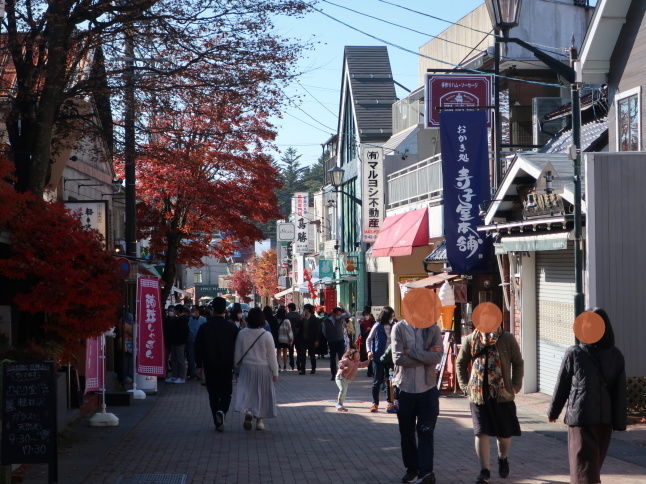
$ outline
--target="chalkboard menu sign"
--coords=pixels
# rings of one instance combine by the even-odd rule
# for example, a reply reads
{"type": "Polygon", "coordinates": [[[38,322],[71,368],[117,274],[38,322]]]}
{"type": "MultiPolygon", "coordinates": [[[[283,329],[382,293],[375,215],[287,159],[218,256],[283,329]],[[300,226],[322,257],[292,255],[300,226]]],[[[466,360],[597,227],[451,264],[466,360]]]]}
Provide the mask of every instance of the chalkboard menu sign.
{"type": "Polygon", "coordinates": [[[56,392],[54,368],[53,362],[24,363],[12,362],[3,364],[3,374],[2,395],[3,399],[1,459],[4,466],[14,463],[50,463],[50,471],[56,468],[57,450],[56,441],[57,437],[56,418],[56,392]]]}

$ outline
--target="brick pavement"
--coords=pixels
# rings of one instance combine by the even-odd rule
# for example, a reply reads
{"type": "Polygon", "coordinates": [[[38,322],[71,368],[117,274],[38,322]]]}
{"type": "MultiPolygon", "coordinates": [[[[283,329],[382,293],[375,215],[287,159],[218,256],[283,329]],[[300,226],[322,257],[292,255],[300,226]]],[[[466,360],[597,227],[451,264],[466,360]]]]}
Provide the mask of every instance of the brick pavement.
{"type": "MultiPolygon", "coordinates": [[[[179,386],[160,382],[159,394],[133,403],[131,407],[107,408],[121,419],[120,426],[112,428],[89,427],[86,422],[80,422],[66,434],[59,458],[60,482],[65,484],[90,483],[115,484],[121,476],[144,474],[186,474],[188,483],[198,484],[291,483],[397,483],[404,471],[401,461],[396,416],[385,413],[385,403],[378,414],[369,414],[371,381],[362,369],[350,386],[346,403],[350,412],[343,414],[334,411],[337,389],[330,379],[329,360],[318,360],[319,368],[316,375],[299,375],[295,372],[281,373],[276,388],[279,410],[277,419],[266,420],[267,431],[243,431],[241,415],[229,411],[224,433],[215,432],[210,413],[206,389],[194,381],[179,386]]],[[[509,460],[512,474],[505,480],[493,476],[491,483],[569,483],[565,425],[546,423],[544,415],[549,398],[542,394],[518,395],[518,406],[523,436],[513,439],[509,460]]],[[[438,483],[472,483],[479,470],[474,449],[470,414],[467,399],[442,397],[440,404],[441,412],[435,434],[435,471],[438,483]]],[[[646,483],[646,426],[631,428],[631,432],[616,434],[604,467],[603,481],[629,484],[646,483]]],[[[46,483],[46,466],[34,465],[24,475],[24,483],[46,483]]],[[[495,445],[492,439],[492,461],[495,461],[495,445]]]]}

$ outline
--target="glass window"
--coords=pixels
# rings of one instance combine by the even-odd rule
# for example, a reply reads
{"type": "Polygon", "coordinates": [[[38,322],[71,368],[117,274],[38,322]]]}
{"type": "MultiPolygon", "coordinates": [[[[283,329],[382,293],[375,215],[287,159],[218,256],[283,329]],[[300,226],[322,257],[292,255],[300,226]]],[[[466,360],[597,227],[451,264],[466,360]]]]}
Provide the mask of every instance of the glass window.
{"type": "Polygon", "coordinates": [[[617,129],[618,151],[640,151],[640,112],[639,91],[635,92],[632,90],[628,92],[618,96],[617,107],[617,129]]]}
{"type": "Polygon", "coordinates": [[[195,271],[193,274],[193,283],[196,284],[200,284],[203,282],[202,279],[202,271],[195,271]]]}

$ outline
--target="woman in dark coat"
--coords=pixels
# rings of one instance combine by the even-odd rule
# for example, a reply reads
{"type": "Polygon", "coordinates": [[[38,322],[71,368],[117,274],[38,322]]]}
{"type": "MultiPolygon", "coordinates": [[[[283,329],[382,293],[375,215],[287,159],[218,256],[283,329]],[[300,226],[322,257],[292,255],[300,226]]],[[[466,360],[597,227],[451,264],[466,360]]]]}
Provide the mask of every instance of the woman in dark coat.
{"type": "Polygon", "coordinates": [[[580,343],[567,349],[563,358],[552,400],[548,412],[548,421],[556,422],[567,400],[567,407],[564,420],[568,427],[568,450],[570,466],[570,482],[580,484],[601,483],[600,471],[609,447],[612,430],[622,431],[627,429],[627,405],[624,356],[614,344],[614,333],[608,316],[603,309],[596,308],[591,311],[601,316],[606,328],[600,340],[592,344],[580,343]]]}

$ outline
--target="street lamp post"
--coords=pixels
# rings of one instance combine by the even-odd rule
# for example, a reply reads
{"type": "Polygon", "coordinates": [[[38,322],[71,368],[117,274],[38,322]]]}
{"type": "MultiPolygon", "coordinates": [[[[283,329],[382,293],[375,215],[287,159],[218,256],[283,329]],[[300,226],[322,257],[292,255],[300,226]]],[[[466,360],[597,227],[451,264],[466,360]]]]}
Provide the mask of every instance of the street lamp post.
{"type": "Polygon", "coordinates": [[[575,317],[584,312],[583,276],[582,217],[581,205],[582,191],[581,164],[581,125],[579,87],[574,65],[577,61],[577,55],[575,47],[571,47],[571,66],[566,65],[533,46],[517,38],[512,38],[508,35],[510,29],[516,27],[519,23],[522,0],[485,0],[486,4],[494,29],[503,33],[502,37],[496,34],[496,43],[514,43],[531,52],[548,67],[571,84],[572,134],[574,149],[571,155],[573,162],[574,204],[574,255],[575,277],[575,290],[574,305],[575,317]]]}

